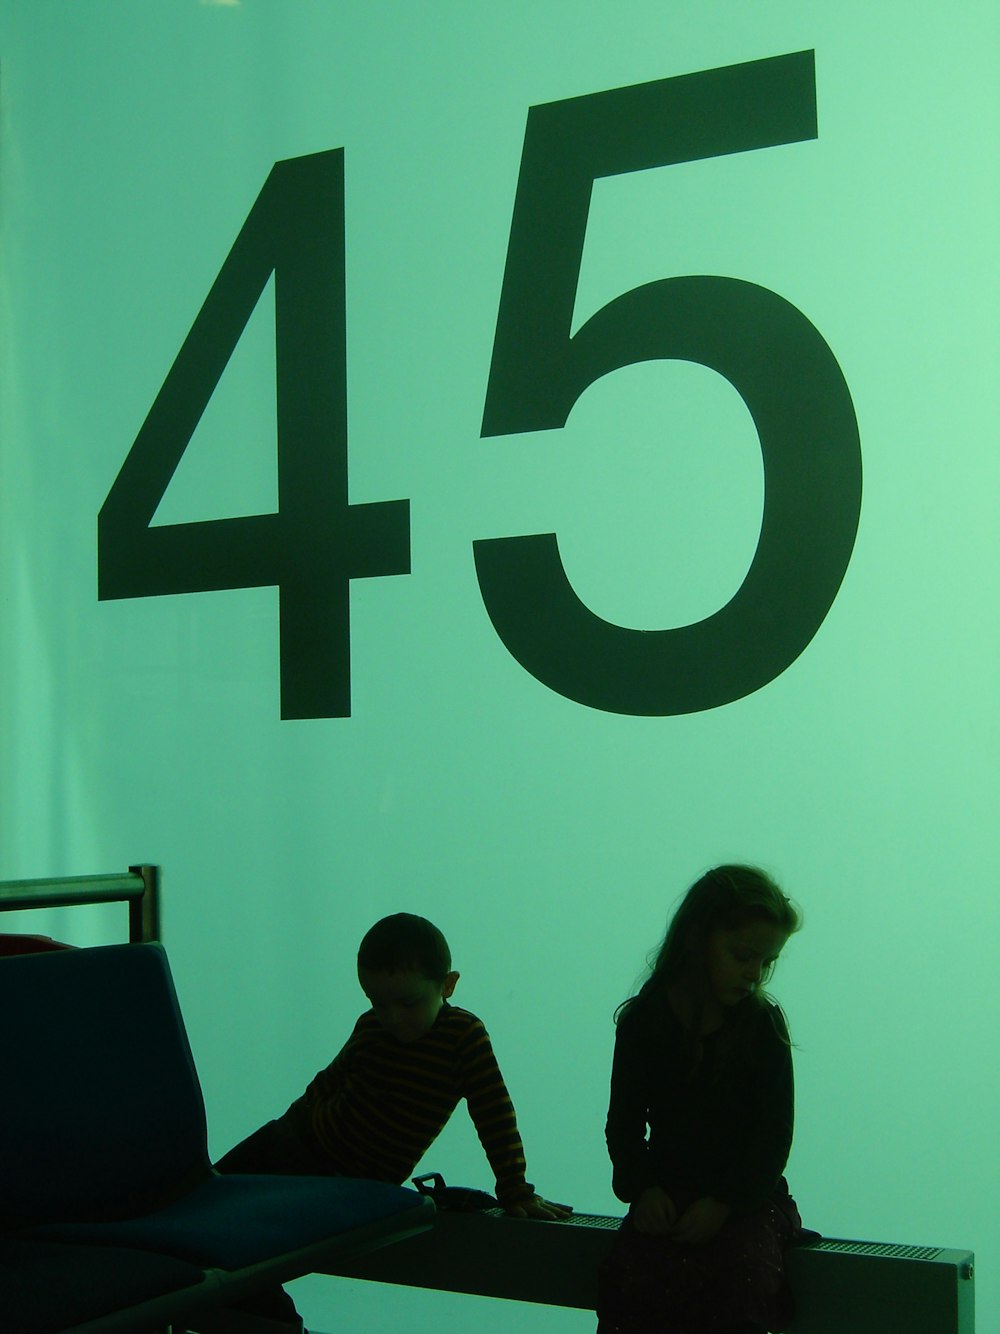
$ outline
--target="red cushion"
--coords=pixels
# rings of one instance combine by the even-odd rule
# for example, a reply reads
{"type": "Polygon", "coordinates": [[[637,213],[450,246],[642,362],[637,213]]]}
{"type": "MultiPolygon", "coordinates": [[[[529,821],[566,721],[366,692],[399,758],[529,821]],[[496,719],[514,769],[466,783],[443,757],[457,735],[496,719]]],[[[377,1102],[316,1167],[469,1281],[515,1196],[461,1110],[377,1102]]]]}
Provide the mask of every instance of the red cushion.
{"type": "Polygon", "coordinates": [[[76,947],[54,940],[48,936],[5,934],[0,933],[0,956],[8,956],[56,950],[71,949],[76,947]]]}

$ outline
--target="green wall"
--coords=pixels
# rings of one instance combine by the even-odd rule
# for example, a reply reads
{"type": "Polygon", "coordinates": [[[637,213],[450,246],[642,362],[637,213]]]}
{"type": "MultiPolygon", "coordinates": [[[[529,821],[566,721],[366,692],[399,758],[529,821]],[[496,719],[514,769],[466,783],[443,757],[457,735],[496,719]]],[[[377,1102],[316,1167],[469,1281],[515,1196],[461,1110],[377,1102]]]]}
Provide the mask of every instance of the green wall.
{"type": "MultiPolygon", "coordinates": [[[[807,1224],[831,1235],[976,1249],[980,1328],[997,1323],[996,1133],[997,903],[998,291],[1000,14],[992,3],[568,3],[458,4],[8,0],[0,12],[0,172],[2,235],[0,453],[0,878],[95,873],[147,859],[165,867],[164,932],[205,1090],[214,1152],[276,1114],[335,1053],[362,1005],[352,961],[362,931],[386,911],[419,910],[444,928],[463,976],[455,999],[486,1019],[518,1108],[532,1178],[542,1192],[588,1211],[617,1212],[603,1140],[614,1008],[631,990],[676,898],[704,867],[723,860],[756,860],[772,870],[806,915],[773,980],[797,1040],[797,1136],[787,1174],[807,1224]],[[344,299],[317,297],[328,341],[300,337],[312,292],[306,263],[275,354],[275,281],[268,282],[159,505],[149,538],[131,493],[102,553],[119,585],[182,587],[184,551],[207,541],[204,522],[270,513],[277,504],[276,412],[313,388],[333,394],[322,439],[280,448],[307,469],[277,540],[261,525],[216,590],[98,599],[97,516],[274,163],[344,148],[344,299]],[[736,680],[800,614],[817,567],[842,559],[823,607],[775,675],[710,707],[624,711],[574,697],[526,670],[494,629],[478,579],[473,542],[553,532],[576,598],[618,634],[574,660],[588,681],[659,631],[664,664],[689,652],[683,627],[709,620],[738,593],[777,496],[795,531],[745,624],[707,637],[682,678],[736,680]],[[621,136],[574,218],[585,227],[576,283],[558,172],[583,157],[584,130],[560,133],[528,204],[551,187],[557,214],[526,225],[517,309],[497,374],[521,375],[524,421],[484,421],[528,108],[814,51],[817,130],[742,151],[676,149],[690,129],[670,87],[648,113],[598,102],[594,133],[621,136]],[[344,507],[408,499],[410,571],[350,580],[350,715],[281,717],[282,690],[300,665],[345,672],[344,642],[319,643],[338,596],[297,521],[315,499],[342,533],[344,507]],[[754,305],[706,316],[710,339],[757,355],[758,412],[703,358],[620,352],[648,330],[624,297],[684,274],[729,279],[778,295],[803,321],[784,345],[754,305]],[[837,466],[814,473],[831,397],[801,369],[807,327],[817,330],[856,415],[865,485],[859,520],[845,433],[823,446],[837,466]],[[560,263],[570,304],[552,342],[582,385],[557,424],[535,430],[559,372],[541,333],[560,263]],[[344,387],[300,369],[316,349],[334,365],[345,311],[348,499],[325,474],[344,387]],[[607,307],[620,367],[589,379],[566,338],[607,307]],[[278,589],[251,585],[264,546],[307,603],[298,640],[279,643],[278,589]],[[791,463],[765,462],[766,408],[798,393],[791,463]],[[648,138],[663,167],[627,157],[648,138]],[[140,536],[108,556],[130,516],[140,536]]],[[[403,1308],[411,1330],[589,1330],[587,1315],[364,1288],[326,1277],[300,1285],[306,1324],[378,1331],[403,1308]]],[[[460,1114],[425,1163],[461,1183],[491,1184],[474,1133],[460,1114]]],[[[30,924],[87,943],[121,934],[110,908],[30,924]]],[[[732,135],[760,102],[700,83],[732,135]]],[[[530,639],[569,633],[542,598],[530,639]]],[[[278,300],[304,250],[281,251],[278,300]]],[[[679,327],[684,335],[716,288],[703,287],[679,327]]],[[[238,529],[225,528],[216,559],[230,562],[238,529]]]]}

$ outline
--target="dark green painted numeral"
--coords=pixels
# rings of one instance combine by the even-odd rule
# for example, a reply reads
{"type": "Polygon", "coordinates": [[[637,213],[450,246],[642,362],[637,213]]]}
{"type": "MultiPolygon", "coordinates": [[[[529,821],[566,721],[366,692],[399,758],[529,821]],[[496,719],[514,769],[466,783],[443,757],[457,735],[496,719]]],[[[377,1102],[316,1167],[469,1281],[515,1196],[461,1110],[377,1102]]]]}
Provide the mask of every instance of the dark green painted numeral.
{"type": "MultiPolygon", "coordinates": [[[[851,557],[862,500],[860,445],[850,393],[831,350],[809,320],[781,296],[751,283],[715,276],[674,276],[619,295],[570,337],[593,181],[601,177],[816,138],[815,74],[812,53],[803,52],[531,108],[526,131],[482,426],[483,436],[561,428],[581,394],[601,376],[635,362],[674,358],[710,366],[738,389],[756,424],[763,456],[765,492],[760,540],[745,581],[727,605],[697,624],[646,632],[610,624],[590,611],[571,588],[554,533],[476,541],[473,549],[482,596],[500,638],[514,657],[551,690],[591,707],[624,714],[665,715],[709,709],[752,693],[782,672],[807,646],[831,607],[851,557]]],[[[348,498],[343,152],[337,150],[275,164],[134,443],[99,517],[99,597],[109,599],[272,585],[280,590],[281,713],[286,719],[350,715],[350,580],[410,572],[408,501],[352,505],[348,498]],[[275,276],[279,508],[272,514],[154,527],[151,519],[272,271],[275,276]]]]}
{"type": "Polygon", "coordinates": [[[527,123],[482,428],[483,436],[561,428],[582,392],[600,376],[635,362],[679,358],[712,368],[732,383],[746,403],[760,436],[766,494],[759,543],[745,581],[728,604],[701,622],[673,629],[641,631],[610,624],[592,613],[574,592],[563,566],[555,533],[477,541],[473,548],[482,595],[496,631],[511,654],[546,687],[595,709],[637,715],[670,715],[709,709],[750,694],[780,674],[808,645],[834,600],[851,556],[860,513],[861,465],[858,430],[848,386],[828,345],[803,314],[778,295],[754,284],[713,275],[664,279],[627,292],[607,305],[569,337],[593,181],[601,177],[816,138],[815,69],[811,51],[658,81],[531,108],[527,123]]]}
{"type": "Polygon", "coordinates": [[[349,582],[358,577],[409,573],[409,501],[351,505],[348,496],[343,150],[335,150],[277,163],[271,171],[168,374],[101,511],[98,524],[99,598],[110,599],[277,585],[280,607],[281,716],[285,718],[337,717],[351,714],[349,582]],[[155,527],[150,522],[272,271],[275,275],[278,487],[276,513],[155,527]]]}

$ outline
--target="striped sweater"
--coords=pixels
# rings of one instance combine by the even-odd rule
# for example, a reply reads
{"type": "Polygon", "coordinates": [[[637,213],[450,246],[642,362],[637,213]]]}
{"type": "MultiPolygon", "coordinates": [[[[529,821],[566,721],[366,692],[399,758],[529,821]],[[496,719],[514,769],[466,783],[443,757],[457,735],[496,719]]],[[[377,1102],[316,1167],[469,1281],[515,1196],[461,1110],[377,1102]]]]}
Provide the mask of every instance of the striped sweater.
{"type": "Polygon", "coordinates": [[[530,1197],[535,1191],[525,1180],[525,1159],[513,1107],[484,1025],[474,1014],[445,1002],[429,1032],[414,1043],[401,1043],[383,1029],[371,1010],[360,1016],[344,1048],[327,1068],[319,1073],[285,1115],[301,1136],[319,1146],[333,1171],[348,1176],[402,1183],[408,1178],[463,1097],[495,1175],[497,1198],[506,1206],[530,1197]]]}

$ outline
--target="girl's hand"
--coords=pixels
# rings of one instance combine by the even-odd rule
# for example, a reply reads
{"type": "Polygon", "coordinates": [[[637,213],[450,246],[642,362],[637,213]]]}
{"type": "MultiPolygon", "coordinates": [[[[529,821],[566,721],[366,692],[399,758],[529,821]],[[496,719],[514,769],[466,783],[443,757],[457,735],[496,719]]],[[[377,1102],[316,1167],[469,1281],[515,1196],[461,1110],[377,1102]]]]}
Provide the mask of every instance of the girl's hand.
{"type": "Polygon", "coordinates": [[[691,1244],[704,1244],[711,1240],[721,1229],[732,1213],[731,1207],[710,1197],[703,1197],[692,1203],[684,1213],[669,1230],[669,1236],[676,1241],[691,1244]]]}
{"type": "Polygon", "coordinates": [[[506,1207],[506,1212],[510,1217],[529,1218],[550,1221],[561,1221],[568,1217],[573,1211],[571,1206],[547,1201],[536,1194],[526,1201],[506,1207]]]}
{"type": "Polygon", "coordinates": [[[677,1219],[677,1209],[666,1191],[656,1185],[644,1189],[632,1209],[631,1214],[632,1222],[637,1231],[649,1235],[658,1235],[667,1233],[677,1219]]]}

